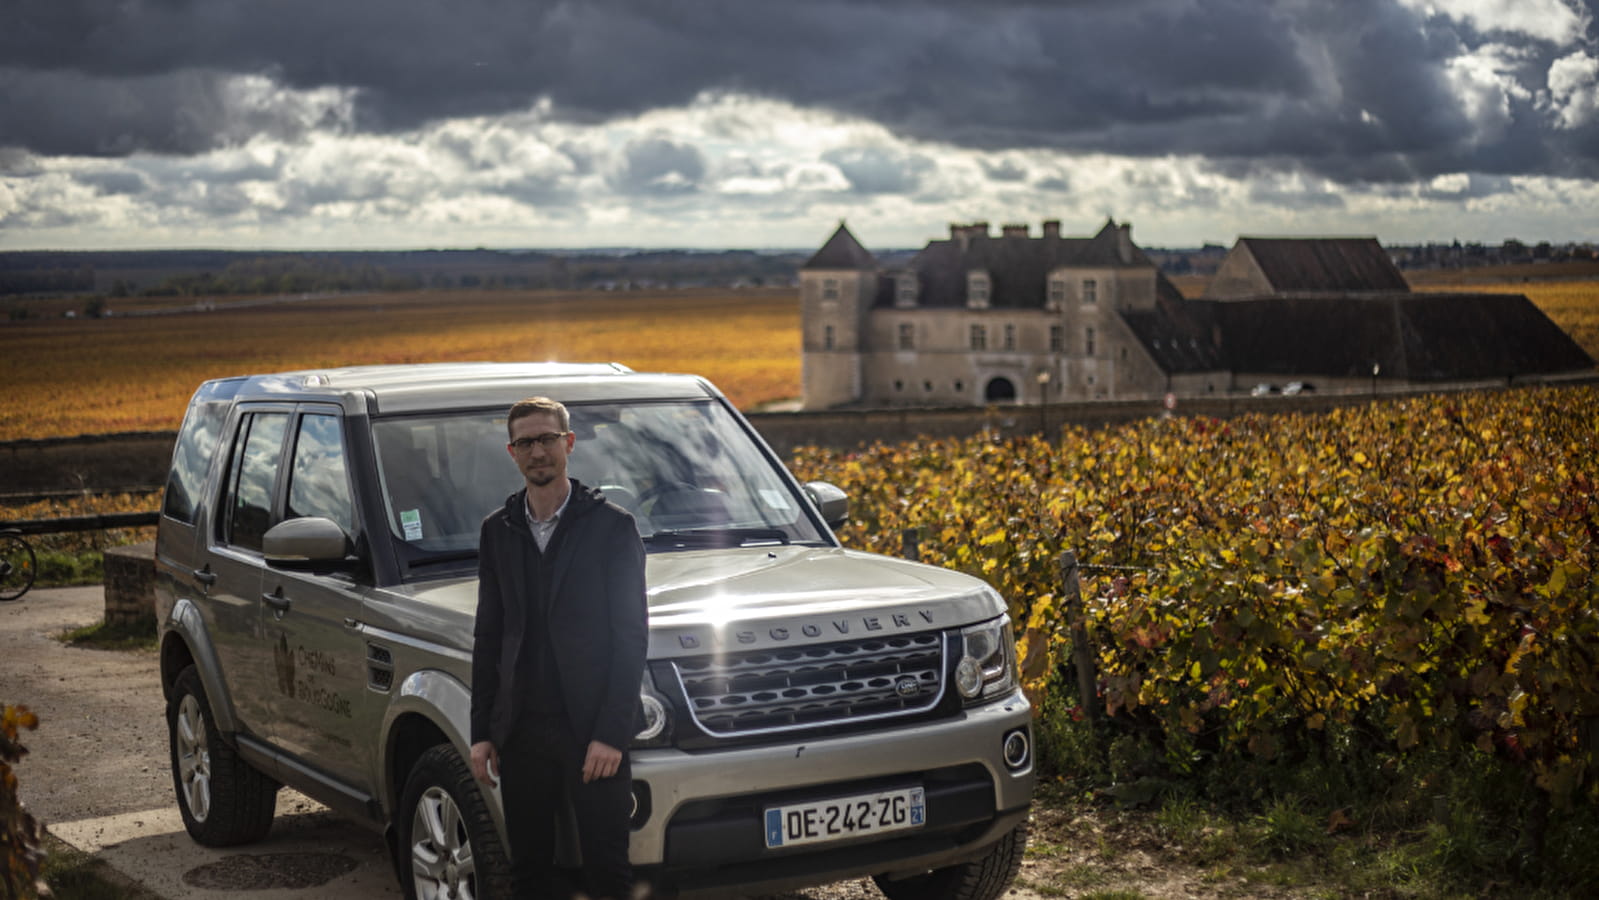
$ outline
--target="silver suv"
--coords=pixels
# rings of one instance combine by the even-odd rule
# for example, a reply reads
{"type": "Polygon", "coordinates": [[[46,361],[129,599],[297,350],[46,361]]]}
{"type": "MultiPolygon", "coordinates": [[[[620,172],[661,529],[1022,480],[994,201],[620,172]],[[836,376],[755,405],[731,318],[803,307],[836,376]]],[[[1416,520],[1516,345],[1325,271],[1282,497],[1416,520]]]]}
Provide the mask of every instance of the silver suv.
{"type": "Polygon", "coordinates": [[[213,847],[257,840],[269,831],[277,789],[285,783],[386,835],[407,897],[494,897],[507,876],[498,791],[483,791],[467,771],[470,662],[479,522],[521,484],[504,450],[504,412],[519,398],[546,394],[567,403],[579,442],[570,473],[634,514],[648,553],[649,658],[640,693],[649,724],[634,740],[631,858],[641,877],[666,894],[764,893],[870,874],[893,900],[997,897],[1015,876],[1024,850],[1034,781],[1030,705],[1018,689],[1007,606],[989,585],[959,573],[841,548],[830,530],[846,517],[844,494],[827,483],[798,484],[743,417],[707,381],[691,376],[638,374],[616,365],[446,364],[332,369],[207,381],[193,397],[177,441],[157,539],[157,603],[173,777],[181,815],[192,838],[213,847]]]}

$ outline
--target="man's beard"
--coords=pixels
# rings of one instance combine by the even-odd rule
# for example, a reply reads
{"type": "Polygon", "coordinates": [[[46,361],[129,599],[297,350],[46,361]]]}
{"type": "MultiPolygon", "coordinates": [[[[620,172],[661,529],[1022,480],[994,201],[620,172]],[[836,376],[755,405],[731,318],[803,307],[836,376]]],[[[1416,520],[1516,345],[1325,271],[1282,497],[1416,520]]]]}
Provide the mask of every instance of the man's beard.
{"type": "Polygon", "coordinates": [[[541,469],[527,474],[526,479],[529,483],[535,486],[541,487],[549,484],[556,480],[556,472],[552,469],[541,469]]]}

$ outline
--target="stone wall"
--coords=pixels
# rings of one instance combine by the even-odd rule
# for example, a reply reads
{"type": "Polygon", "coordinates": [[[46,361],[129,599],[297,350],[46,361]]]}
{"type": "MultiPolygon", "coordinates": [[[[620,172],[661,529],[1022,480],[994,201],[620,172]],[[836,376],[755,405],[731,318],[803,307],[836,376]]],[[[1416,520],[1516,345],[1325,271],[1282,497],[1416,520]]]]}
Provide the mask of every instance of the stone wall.
{"type": "Polygon", "coordinates": [[[154,540],[141,543],[111,548],[103,553],[105,604],[105,622],[110,625],[134,624],[142,620],[154,620],[155,550],[154,540]]]}

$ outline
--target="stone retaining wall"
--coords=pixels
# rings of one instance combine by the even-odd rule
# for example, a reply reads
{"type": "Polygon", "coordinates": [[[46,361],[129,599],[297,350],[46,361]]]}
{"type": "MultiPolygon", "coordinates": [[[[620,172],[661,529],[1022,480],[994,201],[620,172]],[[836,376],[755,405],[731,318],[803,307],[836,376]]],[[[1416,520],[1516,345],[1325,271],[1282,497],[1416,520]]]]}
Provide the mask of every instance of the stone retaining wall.
{"type": "Polygon", "coordinates": [[[111,548],[103,552],[103,564],[105,600],[105,622],[110,625],[134,624],[142,620],[154,620],[155,550],[154,540],[141,543],[111,548]]]}

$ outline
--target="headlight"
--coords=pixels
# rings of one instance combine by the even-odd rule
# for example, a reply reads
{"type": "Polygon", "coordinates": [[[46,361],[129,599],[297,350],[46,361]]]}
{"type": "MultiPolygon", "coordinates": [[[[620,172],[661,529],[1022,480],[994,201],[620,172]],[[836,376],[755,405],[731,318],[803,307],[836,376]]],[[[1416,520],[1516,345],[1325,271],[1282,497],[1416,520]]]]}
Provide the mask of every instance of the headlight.
{"type": "Polygon", "coordinates": [[[962,630],[962,655],[956,666],[955,679],[957,689],[965,700],[978,702],[1012,691],[1017,683],[1015,668],[1014,645],[1008,614],[962,630]]]}
{"type": "Polygon", "coordinates": [[[667,746],[670,742],[670,719],[666,702],[648,686],[642,686],[640,694],[640,701],[645,725],[635,736],[632,743],[634,747],[667,746]]]}

